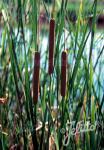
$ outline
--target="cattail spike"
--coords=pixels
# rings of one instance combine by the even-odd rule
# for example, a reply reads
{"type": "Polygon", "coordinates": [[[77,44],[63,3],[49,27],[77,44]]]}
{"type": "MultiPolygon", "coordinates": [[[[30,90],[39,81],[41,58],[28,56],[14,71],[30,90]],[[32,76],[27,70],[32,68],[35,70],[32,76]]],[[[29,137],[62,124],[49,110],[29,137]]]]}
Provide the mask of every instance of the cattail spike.
{"type": "Polygon", "coordinates": [[[67,64],[67,52],[65,51],[62,52],[61,61],[61,96],[64,97],[65,97],[66,93],[66,78],[67,64]]]}
{"type": "Polygon", "coordinates": [[[50,74],[52,74],[54,69],[54,50],[55,36],[55,20],[53,19],[51,19],[50,22],[49,36],[49,59],[48,72],[50,74]]]}
{"type": "Polygon", "coordinates": [[[39,78],[40,64],[40,53],[39,52],[35,52],[34,66],[33,79],[33,99],[35,104],[36,104],[38,100],[39,90],[39,78]]]}

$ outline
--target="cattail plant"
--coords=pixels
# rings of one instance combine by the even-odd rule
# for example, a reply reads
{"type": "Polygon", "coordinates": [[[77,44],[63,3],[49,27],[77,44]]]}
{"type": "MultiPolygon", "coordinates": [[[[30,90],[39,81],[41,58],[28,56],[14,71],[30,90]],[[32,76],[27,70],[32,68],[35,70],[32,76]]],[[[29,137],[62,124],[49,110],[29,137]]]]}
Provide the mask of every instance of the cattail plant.
{"type": "Polygon", "coordinates": [[[40,64],[40,53],[39,52],[35,52],[34,66],[33,79],[33,99],[35,104],[36,104],[38,100],[39,90],[39,78],[40,64]]]}
{"type": "Polygon", "coordinates": [[[67,64],[67,52],[65,51],[62,52],[61,61],[61,96],[64,97],[65,97],[66,91],[66,78],[67,64]]]}
{"type": "Polygon", "coordinates": [[[55,20],[53,18],[50,20],[50,24],[49,35],[49,60],[48,73],[51,74],[53,73],[54,67],[54,50],[55,36],[55,20]]]}

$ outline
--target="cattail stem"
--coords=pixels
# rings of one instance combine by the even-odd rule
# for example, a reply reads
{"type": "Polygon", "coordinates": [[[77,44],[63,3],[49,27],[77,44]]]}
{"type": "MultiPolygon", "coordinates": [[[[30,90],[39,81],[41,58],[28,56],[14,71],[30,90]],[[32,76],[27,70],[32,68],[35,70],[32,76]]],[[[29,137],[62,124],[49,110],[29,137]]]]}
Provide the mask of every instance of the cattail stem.
{"type": "Polygon", "coordinates": [[[61,61],[61,96],[64,97],[65,97],[66,93],[66,78],[67,64],[67,52],[65,51],[62,52],[61,61]]]}
{"type": "Polygon", "coordinates": [[[34,66],[33,79],[33,98],[34,104],[37,104],[39,92],[39,78],[40,64],[40,53],[39,52],[35,52],[34,66]]]}
{"type": "Polygon", "coordinates": [[[55,20],[53,19],[51,19],[50,22],[49,36],[49,60],[48,73],[51,74],[53,73],[54,67],[54,50],[55,36],[55,20]]]}
{"type": "MultiPolygon", "coordinates": [[[[67,64],[67,52],[65,51],[63,51],[61,57],[61,89],[62,103],[62,107],[61,120],[61,128],[63,128],[64,120],[64,100],[66,93],[66,78],[67,64]]],[[[62,145],[62,136],[60,136],[60,141],[59,146],[61,149],[62,145]]]]}

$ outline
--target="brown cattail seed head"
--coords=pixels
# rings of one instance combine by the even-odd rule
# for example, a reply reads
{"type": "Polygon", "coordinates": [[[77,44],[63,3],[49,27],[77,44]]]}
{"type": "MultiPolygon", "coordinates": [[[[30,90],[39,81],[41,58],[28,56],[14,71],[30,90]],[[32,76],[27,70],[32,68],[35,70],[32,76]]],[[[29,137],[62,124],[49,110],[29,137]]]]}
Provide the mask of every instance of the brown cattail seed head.
{"type": "Polygon", "coordinates": [[[64,97],[65,97],[66,91],[66,75],[67,71],[66,73],[67,69],[67,52],[65,51],[62,52],[61,61],[61,96],[64,97]]]}
{"type": "Polygon", "coordinates": [[[55,20],[53,19],[51,19],[50,22],[49,36],[49,59],[48,72],[50,74],[52,74],[54,69],[54,50],[55,36],[55,20]]]}
{"type": "Polygon", "coordinates": [[[34,66],[33,79],[33,99],[35,104],[36,104],[38,100],[39,90],[39,78],[40,64],[40,53],[39,52],[35,52],[34,66]]]}

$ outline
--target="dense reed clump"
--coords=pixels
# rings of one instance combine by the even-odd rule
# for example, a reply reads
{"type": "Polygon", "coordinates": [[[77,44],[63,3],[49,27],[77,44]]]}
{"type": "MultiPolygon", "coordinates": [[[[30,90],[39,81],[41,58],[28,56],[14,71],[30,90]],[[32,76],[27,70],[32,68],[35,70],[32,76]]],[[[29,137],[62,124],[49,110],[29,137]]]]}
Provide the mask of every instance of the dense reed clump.
{"type": "Polygon", "coordinates": [[[67,65],[67,52],[65,51],[63,51],[61,57],[61,96],[64,97],[65,97],[66,93],[66,79],[67,65]]]}
{"type": "Polygon", "coordinates": [[[39,79],[40,65],[40,53],[39,52],[35,52],[34,65],[33,79],[33,100],[35,104],[36,104],[38,100],[39,90],[39,79]]]}
{"type": "Polygon", "coordinates": [[[55,36],[55,20],[52,18],[50,21],[49,35],[49,60],[48,73],[51,74],[53,73],[54,67],[54,50],[55,36]]]}
{"type": "Polygon", "coordinates": [[[26,150],[31,149],[41,150],[48,149],[46,150],[75,149],[87,150],[104,149],[103,141],[104,141],[103,131],[104,119],[104,92],[103,79],[104,63],[103,59],[104,51],[104,38],[102,30],[97,30],[98,23],[97,20],[97,16],[99,16],[100,9],[98,9],[98,0],[91,1],[73,0],[76,2],[65,0],[61,0],[57,1],[53,0],[30,0],[20,1],[12,0],[9,2],[2,0],[0,3],[0,15],[2,14],[0,21],[0,98],[0,150],[15,149],[22,149],[26,150]],[[34,54],[32,53],[33,49],[38,50],[34,54]],[[31,84],[32,86],[32,95],[31,92],[31,84]],[[91,17],[91,25],[89,21],[91,17]]]}

